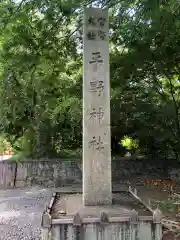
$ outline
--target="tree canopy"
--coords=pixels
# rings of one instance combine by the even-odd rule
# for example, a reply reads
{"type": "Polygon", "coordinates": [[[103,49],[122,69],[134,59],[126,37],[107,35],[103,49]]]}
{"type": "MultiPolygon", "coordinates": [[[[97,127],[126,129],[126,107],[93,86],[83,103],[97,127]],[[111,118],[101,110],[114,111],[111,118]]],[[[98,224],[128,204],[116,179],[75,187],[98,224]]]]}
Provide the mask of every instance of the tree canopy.
{"type": "Polygon", "coordinates": [[[112,150],[113,154],[123,154],[123,148],[119,144],[125,135],[137,141],[142,154],[150,154],[155,158],[164,158],[180,160],[180,66],[180,2],[176,0],[101,0],[97,1],[67,0],[21,0],[15,1],[7,0],[0,2],[0,12],[1,16],[0,27],[0,125],[1,131],[11,143],[17,151],[23,151],[33,156],[59,156],[64,149],[79,150],[82,146],[82,24],[83,8],[92,6],[104,8],[109,7],[110,45],[110,72],[111,94],[111,126],[112,150]]]}

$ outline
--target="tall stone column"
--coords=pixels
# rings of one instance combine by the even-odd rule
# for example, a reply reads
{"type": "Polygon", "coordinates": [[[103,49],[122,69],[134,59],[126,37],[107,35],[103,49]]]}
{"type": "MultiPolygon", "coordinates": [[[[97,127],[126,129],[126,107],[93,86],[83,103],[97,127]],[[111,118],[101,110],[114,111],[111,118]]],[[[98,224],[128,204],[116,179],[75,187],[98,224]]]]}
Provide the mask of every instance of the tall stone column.
{"type": "Polygon", "coordinates": [[[83,34],[84,44],[84,62],[83,95],[83,202],[85,206],[92,205],[104,205],[112,203],[111,165],[111,144],[110,121],[110,94],[109,71],[109,54],[108,31],[108,9],[104,10],[96,8],[89,8],[84,10],[84,30],[83,34]]]}

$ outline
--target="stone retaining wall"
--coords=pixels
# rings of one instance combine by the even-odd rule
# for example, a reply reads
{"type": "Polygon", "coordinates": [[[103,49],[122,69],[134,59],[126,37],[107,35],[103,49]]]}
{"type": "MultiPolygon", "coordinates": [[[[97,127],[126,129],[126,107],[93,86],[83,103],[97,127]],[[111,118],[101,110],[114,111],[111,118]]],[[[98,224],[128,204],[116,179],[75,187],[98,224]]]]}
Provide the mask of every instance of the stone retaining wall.
{"type": "Polygon", "coordinates": [[[65,185],[81,183],[81,170],[78,165],[75,161],[64,161],[54,160],[50,160],[48,161],[27,161],[19,163],[17,163],[18,167],[17,168],[16,183],[16,187],[27,186],[36,185],[53,186],[57,187],[58,186],[65,186],[65,185]]]}
{"type": "MultiPolygon", "coordinates": [[[[64,186],[81,183],[82,177],[81,164],[79,164],[77,160],[65,160],[53,159],[51,160],[28,160],[21,162],[15,162],[7,160],[0,162],[0,188],[3,189],[15,187],[20,187],[36,185],[41,185],[51,187],[57,187],[64,186]]],[[[165,178],[170,177],[179,181],[180,177],[180,167],[179,165],[168,167],[166,163],[149,161],[143,160],[134,160],[121,158],[121,159],[112,160],[112,181],[118,181],[124,179],[140,177],[145,178],[156,178],[163,177],[165,178]]]]}

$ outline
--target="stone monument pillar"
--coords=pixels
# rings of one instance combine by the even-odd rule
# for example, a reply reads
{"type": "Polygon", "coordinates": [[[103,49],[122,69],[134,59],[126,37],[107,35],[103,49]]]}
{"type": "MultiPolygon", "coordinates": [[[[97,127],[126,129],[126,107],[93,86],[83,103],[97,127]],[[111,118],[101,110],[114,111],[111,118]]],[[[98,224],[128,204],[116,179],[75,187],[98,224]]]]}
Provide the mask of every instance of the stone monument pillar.
{"type": "Polygon", "coordinates": [[[96,205],[106,205],[112,203],[111,165],[111,144],[110,121],[110,95],[109,72],[109,61],[108,24],[108,9],[103,10],[98,8],[89,8],[84,10],[84,31],[83,35],[84,41],[84,70],[83,87],[83,202],[85,206],[96,205]]]}

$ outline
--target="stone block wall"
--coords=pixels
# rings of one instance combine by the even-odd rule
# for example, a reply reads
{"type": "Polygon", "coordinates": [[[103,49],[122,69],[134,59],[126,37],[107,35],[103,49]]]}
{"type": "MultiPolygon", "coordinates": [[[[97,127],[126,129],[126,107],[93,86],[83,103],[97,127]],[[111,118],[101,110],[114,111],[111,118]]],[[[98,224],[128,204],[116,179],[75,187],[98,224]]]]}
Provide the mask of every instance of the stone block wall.
{"type": "Polygon", "coordinates": [[[3,189],[10,188],[14,187],[15,183],[16,164],[17,163],[8,161],[7,162],[5,161],[7,160],[0,162],[0,189],[3,189]]]}
{"type": "MultiPolygon", "coordinates": [[[[23,187],[28,186],[39,185],[47,187],[57,187],[66,186],[74,184],[78,184],[82,182],[82,169],[81,165],[78,160],[69,160],[52,159],[48,160],[26,160],[22,162],[15,162],[7,160],[0,162],[0,189],[3,189],[15,187],[23,187]]],[[[138,177],[143,178],[166,178],[170,177],[179,181],[180,177],[180,165],[173,166],[169,166],[161,162],[157,162],[141,160],[134,160],[121,158],[121,159],[112,160],[112,180],[117,182],[121,180],[138,177]]]]}
{"type": "Polygon", "coordinates": [[[78,164],[74,161],[61,161],[54,159],[53,160],[39,161],[30,160],[19,163],[18,163],[16,179],[16,187],[28,186],[37,185],[41,185],[51,187],[66,186],[64,185],[75,184],[80,183],[82,178],[81,174],[81,170],[78,166],[78,164]]]}

